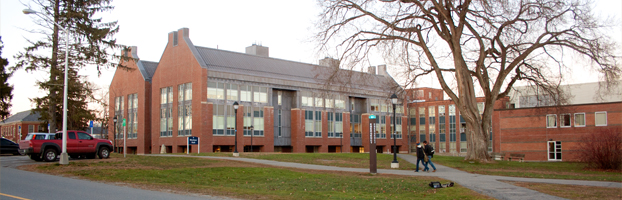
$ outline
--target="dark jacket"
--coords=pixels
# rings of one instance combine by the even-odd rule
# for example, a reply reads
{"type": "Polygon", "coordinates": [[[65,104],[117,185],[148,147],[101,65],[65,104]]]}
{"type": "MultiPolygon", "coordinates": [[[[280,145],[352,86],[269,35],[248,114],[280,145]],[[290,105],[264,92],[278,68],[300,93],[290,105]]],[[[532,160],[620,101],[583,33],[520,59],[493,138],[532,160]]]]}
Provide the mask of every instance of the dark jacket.
{"type": "Polygon", "coordinates": [[[424,148],[426,155],[432,155],[432,151],[435,149],[430,145],[425,145],[424,148]]]}
{"type": "Polygon", "coordinates": [[[418,159],[419,159],[423,160],[425,155],[424,154],[423,148],[417,148],[416,154],[418,159]]]}

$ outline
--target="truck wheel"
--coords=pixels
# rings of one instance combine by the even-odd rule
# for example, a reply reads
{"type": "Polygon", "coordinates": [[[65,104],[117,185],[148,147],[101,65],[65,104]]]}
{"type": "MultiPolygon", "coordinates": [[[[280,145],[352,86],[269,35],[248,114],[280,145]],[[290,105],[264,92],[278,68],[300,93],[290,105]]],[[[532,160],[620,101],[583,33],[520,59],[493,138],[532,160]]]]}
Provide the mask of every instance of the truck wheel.
{"type": "Polygon", "coordinates": [[[55,149],[49,148],[50,149],[46,149],[43,156],[44,161],[49,162],[55,161],[58,154],[56,150],[55,149]]]}
{"type": "Polygon", "coordinates": [[[106,147],[101,147],[98,154],[100,159],[108,158],[110,154],[110,152],[108,148],[106,147]]]}
{"type": "Polygon", "coordinates": [[[37,161],[41,161],[40,155],[38,154],[30,154],[27,156],[29,156],[31,160],[37,161]]]}

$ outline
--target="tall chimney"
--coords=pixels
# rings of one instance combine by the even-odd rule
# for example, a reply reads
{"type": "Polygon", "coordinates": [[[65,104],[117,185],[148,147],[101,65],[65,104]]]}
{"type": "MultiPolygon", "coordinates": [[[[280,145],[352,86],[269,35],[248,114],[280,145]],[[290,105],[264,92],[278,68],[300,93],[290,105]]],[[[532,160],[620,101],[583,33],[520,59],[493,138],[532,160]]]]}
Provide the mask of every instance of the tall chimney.
{"type": "Polygon", "coordinates": [[[246,54],[256,55],[258,56],[265,57],[269,57],[269,49],[270,48],[266,47],[260,45],[254,44],[252,46],[246,47],[246,54]]]}
{"type": "Polygon", "coordinates": [[[319,65],[321,66],[330,67],[339,68],[340,63],[339,60],[333,58],[327,57],[324,58],[319,60],[319,65]]]}
{"type": "Polygon", "coordinates": [[[386,65],[378,65],[378,75],[380,75],[388,77],[390,76],[387,71],[386,65]]]}
{"type": "Polygon", "coordinates": [[[369,67],[368,68],[368,73],[375,75],[376,75],[376,67],[375,66],[371,66],[369,67]]]}

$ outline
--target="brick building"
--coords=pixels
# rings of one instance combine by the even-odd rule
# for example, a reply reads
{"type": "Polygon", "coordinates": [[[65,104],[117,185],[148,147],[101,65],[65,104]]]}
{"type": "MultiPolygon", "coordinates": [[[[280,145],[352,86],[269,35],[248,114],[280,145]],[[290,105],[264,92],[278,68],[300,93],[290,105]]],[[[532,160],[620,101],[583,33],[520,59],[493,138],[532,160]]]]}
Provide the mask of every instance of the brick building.
{"type": "MultiPolygon", "coordinates": [[[[386,66],[370,67],[364,72],[339,69],[339,62],[330,58],[321,59],[318,65],[289,61],[269,57],[269,47],[253,45],[246,48],[246,53],[241,53],[196,46],[189,39],[189,29],[183,28],[168,34],[168,42],[159,62],[140,61],[135,46],[128,53],[135,59],[124,63],[133,70],[117,70],[110,87],[110,111],[118,118],[116,129],[109,130],[110,138],[117,132],[115,144],[121,145],[122,131],[127,131],[128,152],[140,154],[165,152],[170,153],[186,152],[186,141],[189,136],[199,136],[200,146],[190,146],[190,152],[217,152],[232,152],[237,139],[238,152],[252,151],[273,152],[369,152],[369,125],[366,117],[373,113],[379,117],[376,135],[378,139],[377,152],[389,152],[393,143],[390,133],[392,129],[392,110],[388,100],[390,95],[401,90],[395,81],[386,73],[386,66]],[[234,102],[240,103],[237,112],[233,107],[234,102]],[[122,120],[126,119],[126,130],[122,126],[122,120]]],[[[397,110],[397,146],[400,152],[408,152],[408,139],[401,134],[408,129],[401,124],[406,118],[401,104],[397,110]]],[[[111,118],[108,127],[115,127],[111,118]]]]}
{"type": "Polygon", "coordinates": [[[37,132],[43,132],[48,129],[45,125],[40,125],[44,122],[39,121],[40,113],[31,113],[31,110],[27,110],[15,114],[0,122],[0,131],[1,137],[6,138],[14,142],[18,142],[26,137],[28,133],[37,132]]]}

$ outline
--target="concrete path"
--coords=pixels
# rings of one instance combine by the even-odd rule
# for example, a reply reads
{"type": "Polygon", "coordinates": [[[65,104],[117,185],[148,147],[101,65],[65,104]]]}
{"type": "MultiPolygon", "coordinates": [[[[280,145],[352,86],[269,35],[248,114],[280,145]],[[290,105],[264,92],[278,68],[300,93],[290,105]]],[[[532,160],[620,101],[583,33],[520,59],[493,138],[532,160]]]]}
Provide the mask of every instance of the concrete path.
{"type": "MultiPolygon", "coordinates": [[[[564,198],[549,195],[525,188],[502,182],[500,181],[510,181],[529,182],[592,186],[618,188],[622,188],[622,183],[612,182],[571,180],[551,179],[523,178],[485,175],[473,174],[447,167],[434,163],[438,171],[429,173],[423,172],[420,165],[420,172],[416,172],[408,170],[402,170],[380,169],[376,170],[380,174],[390,174],[410,176],[425,176],[442,178],[456,183],[482,194],[498,199],[506,199],[510,200],[519,199],[539,199],[544,200],[548,199],[555,200],[564,198]]],[[[151,154],[148,156],[166,156],[195,157],[213,159],[233,160],[238,161],[262,164],[275,166],[296,168],[318,170],[369,173],[369,168],[351,168],[306,164],[255,159],[235,157],[216,157],[194,156],[163,154],[151,154]]],[[[411,163],[416,163],[416,157],[408,154],[398,154],[399,157],[411,163]]]]}

